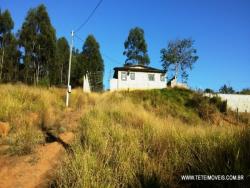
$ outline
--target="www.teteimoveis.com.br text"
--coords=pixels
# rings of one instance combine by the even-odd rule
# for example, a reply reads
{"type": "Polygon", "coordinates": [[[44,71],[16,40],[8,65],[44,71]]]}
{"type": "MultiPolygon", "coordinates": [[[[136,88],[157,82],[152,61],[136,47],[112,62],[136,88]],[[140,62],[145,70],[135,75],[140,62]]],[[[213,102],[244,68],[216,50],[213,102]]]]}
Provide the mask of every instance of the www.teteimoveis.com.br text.
{"type": "Polygon", "coordinates": [[[194,180],[197,181],[195,180],[202,181],[240,181],[244,180],[244,175],[181,175],[181,180],[190,181],[194,180]]]}

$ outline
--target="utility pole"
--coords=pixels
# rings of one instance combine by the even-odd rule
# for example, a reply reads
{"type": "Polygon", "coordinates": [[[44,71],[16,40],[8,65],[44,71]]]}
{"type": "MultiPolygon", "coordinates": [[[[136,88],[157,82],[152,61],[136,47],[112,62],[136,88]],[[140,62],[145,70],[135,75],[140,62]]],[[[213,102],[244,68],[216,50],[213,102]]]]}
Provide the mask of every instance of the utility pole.
{"type": "Polygon", "coordinates": [[[67,92],[66,95],[66,107],[68,107],[69,103],[69,96],[71,92],[70,78],[71,68],[72,53],[73,47],[73,42],[74,32],[72,29],[71,36],[71,41],[70,52],[69,61],[68,76],[67,92]]]}

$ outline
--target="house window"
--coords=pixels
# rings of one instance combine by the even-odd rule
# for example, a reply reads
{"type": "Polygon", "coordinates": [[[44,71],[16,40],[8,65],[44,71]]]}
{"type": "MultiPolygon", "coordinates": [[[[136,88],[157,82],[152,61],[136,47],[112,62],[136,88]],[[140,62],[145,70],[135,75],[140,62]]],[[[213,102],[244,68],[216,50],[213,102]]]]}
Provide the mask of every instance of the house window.
{"type": "Polygon", "coordinates": [[[131,80],[135,80],[135,73],[130,73],[130,78],[131,80]]]}
{"type": "Polygon", "coordinates": [[[155,75],[153,74],[148,74],[148,80],[150,81],[154,81],[155,79],[155,75]]]}
{"type": "Polygon", "coordinates": [[[164,82],[165,80],[165,75],[163,73],[160,77],[160,80],[164,82]]]}
{"type": "Polygon", "coordinates": [[[127,73],[126,72],[122,72],[121,75],[121,80],[126,81],[127,79],[127,73]]]}

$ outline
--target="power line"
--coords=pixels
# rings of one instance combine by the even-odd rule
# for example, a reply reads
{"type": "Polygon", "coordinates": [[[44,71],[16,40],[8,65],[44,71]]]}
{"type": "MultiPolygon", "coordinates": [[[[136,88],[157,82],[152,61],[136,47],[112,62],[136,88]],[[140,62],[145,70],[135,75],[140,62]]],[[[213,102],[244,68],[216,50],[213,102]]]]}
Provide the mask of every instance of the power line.
{"type": "Polygon", "coordinates": [[[75,37],[81,41],[84,42],[84,40],[80,37],[78,35],[74,34],[75,37]]]}
{"type": "Polygon", "coordinates": [[[95,7],[85,21],[74,31],[75,33],[79,31],[81,28],[85,26],[94,14],[95,12],[101,4],[103,1],[104,0],[99,0],[99,1],[95,7]]]}
{"type": "MultiPolygon", "coordinates": [[[[96,6],[92,11],[85,21],[75,30],[75,32],[72,29],[71,36],[71,41],[70,52],[69,61],[68,78],[68,84],[66,96],[66,107],[68,107],[69,101],[69,96],[71,92],[70,78],[71,66],[72,55],[73,45],[74,33],[75,33],[81,29],[84,25],[85,26],[94,14],[97,9],[101,4],[103,0],[99,0],[98,4],[96,6]]],[[[79,36],[78,38],[80,38],[79,36]]]]}
{"type": "MultiPolygon", "coordinates": [[[[102,55],[111,61],[115,63],[116,63],[120,64],[121,63],[117,60],[103,53],[101,53],[102,55]]],[[[82,38],[75,34],[74,36],[81,41],[84,42],[84,40],[82,38]]]]}
{"type": "Polygon", "coordinates": [[[116,60],[113,58],[103,53],[102,54],[102,55],[111,61],[115,63],[121,64],[120,63],[118,60],[116,60]]]}

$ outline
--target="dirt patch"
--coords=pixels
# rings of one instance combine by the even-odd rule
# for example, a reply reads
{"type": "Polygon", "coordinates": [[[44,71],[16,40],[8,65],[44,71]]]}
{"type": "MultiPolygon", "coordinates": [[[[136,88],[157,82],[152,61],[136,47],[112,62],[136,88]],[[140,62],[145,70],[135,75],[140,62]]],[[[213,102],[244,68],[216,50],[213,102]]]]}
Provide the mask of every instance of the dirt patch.
{"type": "Polygon", "coordinates": [[[85,111],[81,110],[83,111],[75,111],[71,108],[66,109],[62,114],[62,117],[59,118],[61,119],[60,123],[62,126],[68,128],[69,131],[76,131],[76,130],[78,126],[82,116],[84,115],[85,111]]]}
{"type": "MultiPolygon", "coordinates": [[[[0,188],[13,188],[11,187],[19,188],[48,187],[49,179],[53,175],[55,168],[60,162],[61,158],[65,152],[65,150],[61,144],[57,142],[53,142],[48,144],[39,146],[35,153],[30,155],[24,156],[0,156],[0,188]]],[[[60,138],[67,143],[70,143],[74,137],[73,133],[65,133],[60,135],[60,138]]]]}
{"type": "Polygon", "coordinates": [[[6,137],[10,129],[9,123],[5,122],[0,122],[0,137],[6,137]]]}
{"type": "Polygon", "coordinates": [[[59,137],[64,143],[68,144],[72,143],[72,142],[74,138],[74,134],[71,132],[65,132],[67,133],[63,133],[59,135],[59,137]]]}

